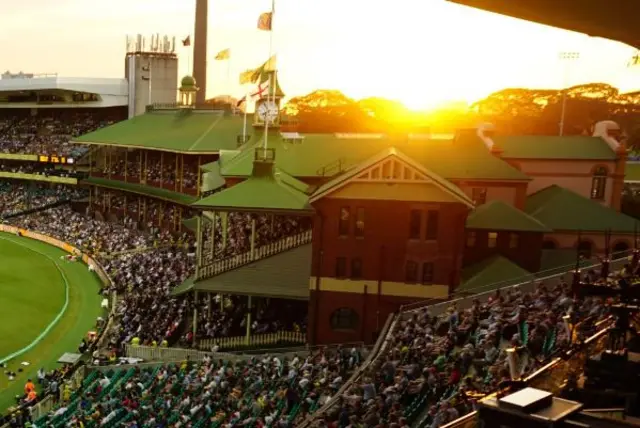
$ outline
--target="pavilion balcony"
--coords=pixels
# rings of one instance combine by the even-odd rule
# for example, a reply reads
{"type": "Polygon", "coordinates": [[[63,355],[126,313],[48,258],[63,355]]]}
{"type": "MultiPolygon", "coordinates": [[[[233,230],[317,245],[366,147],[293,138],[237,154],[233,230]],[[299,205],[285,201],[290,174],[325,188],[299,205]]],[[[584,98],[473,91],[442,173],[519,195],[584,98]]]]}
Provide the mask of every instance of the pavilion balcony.
{"type": "Polygon", "coordinates": [[[200,281],[240,267],[245,266],[258,260],[266,258],[312,242],[312,231],[308,230],[282,239],[251,250],[245,253],[215,261],[211,264],[200,267],[196,276],[196,281],[200,281]]]}

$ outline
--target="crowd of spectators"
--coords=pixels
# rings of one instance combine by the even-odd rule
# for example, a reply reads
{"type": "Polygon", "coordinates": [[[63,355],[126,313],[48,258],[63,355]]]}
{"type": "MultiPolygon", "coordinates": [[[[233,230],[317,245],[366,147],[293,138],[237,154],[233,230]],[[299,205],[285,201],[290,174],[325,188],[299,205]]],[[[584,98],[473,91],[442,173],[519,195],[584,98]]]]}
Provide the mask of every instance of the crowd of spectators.
{"type": "Polygon", "coordinates": [[[359,365],[363,357],[357,348],[338,348],[333,350],[320,350],[287,358],[267,355],[246,360],[228,361],[205,358],[201,363],[186,360],[179,364],[170,364],[147,368],[114,369],[104,374],[94,373],[85,380],[82,388],[41,420],[35,422],[37,426],[99,427],[134,426],[139,427],[178,426],[205,427],[293,427],[333,396],[359,365]]]}
{"type": "MultiPolygon", "coordinates": [[[[195,268],[196,245],[193,236],[185,233],[178,236],[151,227],[151,232],[145,232],[116,223],[105,222],[80,214],[65,206],[58,207],[11,219],[10,224],[57,238],[95,256],[112,280],[112,286],[102,291],[106,294],[116,291],[121,297],[116,312],[116,322],[109,338],[110,344],[116,348],[135,339],[139,344],[148,345],[173,344],[184,338],[186,319],[193,313],[194,303],[191,296],[171,296],[171,290],[194,274],[195,268]]],[[[199,321],[202,338],[217,338],[237,334],[242,335],[246,330],[246,305],[241,298],[228,299],[224,310],[218,305],[208,310],[206,301],[200,302],[199,321]]],[[[280,328],[304,331],[306,313],[294,303],[271,298],[268,303],[255,299],[256,303],[252,307],[252,332],[257,333],[273,332],[280,328]],[[288,313],[286,317],[279,316],[284,312],[288,313]]],[[[234,221],[242,221],[243,217],[229,217],[234,221]]],[[[229,222],[230,230],[240,226],[229,222]]],[[[250,230],[250,226],[243,225],[242,230],[250,230]]],[[[224,254],[233,255],[229,250],[224,254]]]]}
{"type": "MultiPolygon", "coordinates": [[[[80,157],[87,151],[87,146],[68,143],[71,139],[111,124],[126,118],[126,112],[121,109],[106,109],[40,109],[36,115],[13,113],[0,117],[0,153],[38,154],[80,157]]],[[[24,109],[28,114],[30,109],[24,109]]]]}
{"type": "Polygon", "coordinates": [[[608,314],[603,300],[597,298],[573,299],[568,284],[562,281],[552,287],[540,283],[533,293],[525,293],[513,288],[503,293],[499,291],[484,304],[475,299],[471,308],[459,311],[454,303],[442,316],[432,316],[428,308],[415,310],[399,320],[395,328],[388,336],[388,345],[385,352],[378,357],[371,368],[340,397],[336,406],[329,410],[320,422],[320,426],[377,426],[400,427],[416,422],[416,418],[426,411],[422,427],[437,428],[456,419],[474,409],[474,396],[494,391],[500,383],[510,379],[506,348],[518,348],[518,373],[523,376],[537,369],[545,358],[569,344],[569,335],[562,319],[563,314],[572,313],[579,319],[598,320],[608,314]]]}
{"type": "Polygon", "coordinates": [[[42,208],[64,201],[72,201],[86,198],[88,193],[86,189],[66,185],[45,183],[29,182],[0,182],[0,218],[26,211],[26,210],[42,208]]]}
{"type": "Polygon", "coordinates": [[[124,180],[128,182],[137,182],[144,181],[147,185],[190,193],[195,192],[198,184],[198,164],[192,159],[185,158],[181,160],[174,153],[163,153],[162,159],[156,152],[148,152],[146,156],[139,150],[133,150],[124,155],[124,151],[111,153],[110,162],[94,173],[98,176],[111,177],[111,179],[124,180]]]}
{"type": "Polygon", "coordinates": [[[247,299],[241,296],[218,296],[212,302],[206,299],[196,303],[199,315],[197,336],[203,339],[213,339],[223,337],[241,336],[246,333],[247,321],[246,314],[251,313],[251,334],[273,333],[279,331],[306,332],[306,318],[309,302],[284,299],[254,299],[253,305],[249,309],[247,299]]]}
{"type": "Polygon", "coordinates": [[[72,365],[64,364],[58,368],[48,371],[41,367],[37,373],[37,379],[27,379],[24,388],[24,394],[16,397],[16,406],[11,409],[4,417],[0,411],[0,426],[4,426],[5,422],[11,428],[19,428],[32,426],[34,421],[32,417],[31,410],[34,403],[42,396],[50,393],[53,398],[54,403],[59,403],[61,395],[70,397],[70,387],[65,380],[72,370],[72,365]],[[36,383],[40,388],[40,393],[37,392],[36,383]]]}
{"type": "Polygon", "coordinates": [[[210,261],[248,252],[251,247],[252,223],[255,219],[255,248],[292,236],[311,229],[311,219],[307,217],[269,215],[249,213],[232,212],[226,214],[227,218],[224,222],[221,215],[216,216],[214,243],[214,251],[211,253],[212,224],[208,221],[203,222],[204,229],[203,234],[203,255],[206,261],[210,261]],[[226,240],[223,239],[223,231],[226,225],[226,240]]]}

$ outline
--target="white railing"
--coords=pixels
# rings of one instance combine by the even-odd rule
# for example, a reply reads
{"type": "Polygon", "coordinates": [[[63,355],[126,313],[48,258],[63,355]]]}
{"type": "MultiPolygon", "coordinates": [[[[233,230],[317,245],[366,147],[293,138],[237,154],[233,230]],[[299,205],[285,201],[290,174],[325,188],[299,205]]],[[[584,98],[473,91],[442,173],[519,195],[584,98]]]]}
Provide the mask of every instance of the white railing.
{"type": "Polygon", "coordinates": [[[211,264],[200,268],[196,280],[203,280],[254,262],[302,245],[309,244],[312,238],[312,231],[310,230],[261,246],[245,253],[215,261],[211,264]]]}
{"type": "Polygon", "coordinates": [[[306,336],[303,332],[287,331],[278,331],[273,333],[256,334],[248,336],[221,337],[212,339],[204,339],[199,341],[198,348],[205,350],[212,349],[213,346],[217,346],[222,350],[246,347],[267,346],[279,343],[306,344],[306,336]]]}
{"type": "Polygon", "coordinates": [[[129,344],[125,344],[125,355],[129,358],[137,358],[146,361],[169,362],[173,362],[185,360],[187,358],[192,361],[202,361],[205,356],[216,356],[229,359],[235,355],[231,354],[224,354],[218,353],[214,354],[210,352],[201,351],[194,349],[171,348],[161,347],[136,346],[129,344]]]}

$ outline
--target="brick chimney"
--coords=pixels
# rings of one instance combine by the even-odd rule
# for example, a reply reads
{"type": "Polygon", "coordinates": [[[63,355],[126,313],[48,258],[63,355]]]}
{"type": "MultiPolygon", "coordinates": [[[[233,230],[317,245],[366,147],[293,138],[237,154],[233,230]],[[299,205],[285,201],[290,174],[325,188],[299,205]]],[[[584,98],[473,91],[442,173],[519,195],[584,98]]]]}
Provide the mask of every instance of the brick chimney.
{"type": "Polygon", "coordinates": [[[196,105],[203,105],[206,99],[207,81],[207,57],[208,53],[207,48],[208,24],[208,0],[196,0],[195,19],[193,65],[193,76],[198,83],[199,91],[196,95],[196,105]]]}

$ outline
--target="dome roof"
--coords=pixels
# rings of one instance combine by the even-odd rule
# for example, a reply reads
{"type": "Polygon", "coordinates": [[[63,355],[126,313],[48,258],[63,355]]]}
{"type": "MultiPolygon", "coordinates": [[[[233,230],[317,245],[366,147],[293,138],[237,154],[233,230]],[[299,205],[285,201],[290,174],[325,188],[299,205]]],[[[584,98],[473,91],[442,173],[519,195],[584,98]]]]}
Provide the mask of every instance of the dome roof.
{"type": "Polygon", "coordinates": [[[195,90],[197,89],[196,85],[196,81],[194,77],[189,75],[182,77],[181,84],[181,90],[187,90],[192,89],[190,90],[195,90]]]}

